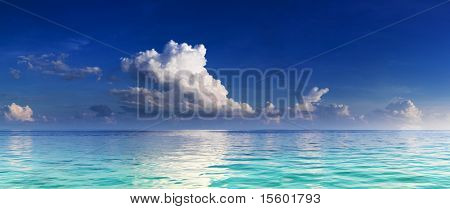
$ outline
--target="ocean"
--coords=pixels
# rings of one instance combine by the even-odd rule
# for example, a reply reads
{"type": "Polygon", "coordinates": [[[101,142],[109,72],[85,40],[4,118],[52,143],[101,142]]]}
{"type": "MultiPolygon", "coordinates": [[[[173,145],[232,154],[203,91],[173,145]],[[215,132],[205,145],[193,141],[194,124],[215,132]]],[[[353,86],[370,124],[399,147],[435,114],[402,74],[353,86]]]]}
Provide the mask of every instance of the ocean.
{"type": "Polygon", "coordinates": [[[94,189],[107,188],[244,188],[252,189],[263,188],[292,188],[296,189],[313,188],[450,188],[450,131],[164,131],[144,132],[122,131],[30,131],[16,132],[2,131],[0,135],[0,188],[90,188],[94,189]]]}

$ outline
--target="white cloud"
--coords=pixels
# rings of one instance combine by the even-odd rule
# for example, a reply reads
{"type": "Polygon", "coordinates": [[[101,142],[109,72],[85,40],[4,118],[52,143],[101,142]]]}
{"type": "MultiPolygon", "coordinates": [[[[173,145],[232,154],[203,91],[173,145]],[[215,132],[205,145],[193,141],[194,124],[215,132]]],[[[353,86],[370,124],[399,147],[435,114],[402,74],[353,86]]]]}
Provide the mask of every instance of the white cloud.
{"type": "Polygon", "coordinates": [[[7,109],[5,113],[4,114],[5,118],[9,120],[15,121],[30,122],[34,121],[33,117],[33,113],[32,109],[28,106],[25,106],[23,107],[14,103],[10,104],[12,105],[7,106],[7,109]]]}
{"type": "Polygon", "coordinates": [[[422,119],[422,111],[417,107],[415,105],[412,100],[398,99],[396,99],[386,106],[385,111],[388,114],[393,117],[401,119],[411,123],[420,122],[422,119]]]}
{"type": "Polygon", "coordinates": [[[295,108],[301,111],[306,111],[311,112],[315,111],[316,107],[317,104],[321,101],[321,97],[330,91],[328,90],[330,89],[326,88],[321,89],[317,87],[313,87],[309,93],[307,95],[303,96],[303,100],[302,103],[297,103],[295,108]]]}
{"type": "Polygon", "coordinates": [[[423,116],[422,111],[416,106],[412,100],[408,99],[396,98],[389,103],[384,109],[374,111],[373,113],[369,115],[369,122],[373,124],[377,124],[382,127],[388,128],[411,129],[417,129],[421,128],[421,124],[423,116]]]}
{"type": "Polygon", "coordinates": [[[314,103],[320,102],[322,96],[329,92],[329,88],[325,88],[321,89],[318,87],[313,87],[309,93],[309,94],[304,97],[305,102],[314,103]]]}
{"type": "Polygon", "coordinates": [[[64,79],[69,80],[80,79],[90,75],[96,76],[99,81],[102,75],[102,70],[98,67],[86,67],[78,68],[70,66],[64,62],[68,55],[62,54],[58,55],[50,54],[41,54],[43,55],[35,56],[37,55],[20,56],[18,63],[20,64],[24,64],[28,69],[37,71],[43,74],[48,75],[60,76],[64,79]]]}
{"type": "Polygon", "coordinates": [[[264,108],[262,110],[263,115],[267,123],[273,122],[278,123],[280,123],[281,118],[280,113],[280,111],[276,108],[274,104],[270,102],[266,102],[266,104],[264,108]]]}
{"type": "Polygon", "coordinates": [[[220,80],[214,79],[207,71],[205,67],[207,61],[205,57],[206,53],[206,48],[202,44],[194,46],[189,45],[185,43],[179,44],[171,40],[165,47],[162,53],[159,53],[154,49],[141,52],[130,58],[122,58],[121,61],[122,70],[126,72],[137,72],[152,79],[158,87],[163,87],[163,89],[153,88],[133,88],[122,90],[113,90],[112,93],[120,96],[126,103],[133,104],[136,100],[136,96],[143,96],[148,105],[163,109],[166,111],[172,108],[182,107],[191,110],[209,112],[219,112],[221,113],[230,112],[234,114],[247,114],[255,112],[247,103],[239,103],[228,97],[228,90],[222,85],[220,80]]]}
{"type": "Polygon", "coordinates": [[[309,120],[323,119],[338,118],[353,118],[350,113],[348,105],[342,104],[322,104],[322,97],[329,92],[329,88],[324,88],[322,89],[318,87],[313,87],[309,93],[303,97],[303,102],[295,104],[294,109],[295,113],[298,118],[309,120]]]}

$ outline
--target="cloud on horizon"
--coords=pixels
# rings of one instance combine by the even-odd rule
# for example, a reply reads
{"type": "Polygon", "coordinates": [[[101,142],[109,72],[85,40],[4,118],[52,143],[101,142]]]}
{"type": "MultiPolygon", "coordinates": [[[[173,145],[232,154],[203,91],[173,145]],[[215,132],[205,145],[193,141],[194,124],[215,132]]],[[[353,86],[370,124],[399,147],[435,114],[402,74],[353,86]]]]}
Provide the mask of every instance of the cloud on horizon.
{"type": "Polygon", "coordinates": [[[416,106],[412,100],[408,99],[399,98],[395,98],[383,109],[379,109],[374,111],[368,115],[368,121],[373,124],[395,127],[399,129],[420,129],[423,121],[423,115],[422,111],[416,106]]]}
{"type": "Polygon", "coordinates": [[[11,103],[13,104],[7,106],[6,109],[5,113],[4,111],[4,116],[7,120],[14,121],[28,122],[32,122],[34,121],[33,114],[33,110],[28,106],[21,106],[14,103],[11,103]]]}

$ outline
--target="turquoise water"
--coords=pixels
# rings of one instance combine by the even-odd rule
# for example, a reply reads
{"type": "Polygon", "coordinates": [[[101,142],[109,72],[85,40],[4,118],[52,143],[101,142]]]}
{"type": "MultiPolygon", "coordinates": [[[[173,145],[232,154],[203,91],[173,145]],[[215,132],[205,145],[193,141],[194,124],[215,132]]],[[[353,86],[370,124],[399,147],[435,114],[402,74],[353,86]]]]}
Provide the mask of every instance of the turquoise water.
{"type": "Polygon", "coordinates": [[[436,131],[266,131],[244,132],[208,131],[176,131],[172,132],[0,132],[0,188],[205,188],[209,187],[216,188],[450,188],[450,132],[436,131]]]}

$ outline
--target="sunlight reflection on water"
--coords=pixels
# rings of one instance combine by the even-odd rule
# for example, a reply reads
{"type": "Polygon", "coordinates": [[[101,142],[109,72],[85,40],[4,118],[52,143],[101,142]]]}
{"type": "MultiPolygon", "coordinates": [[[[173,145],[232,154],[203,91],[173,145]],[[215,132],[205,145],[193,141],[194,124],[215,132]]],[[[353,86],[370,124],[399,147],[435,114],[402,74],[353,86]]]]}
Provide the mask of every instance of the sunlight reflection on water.
{"type": "Polygon", "coordinates": [[[205,188],[209,187],[230,188],[450,188],[450,133],[433,131],[261,131],[257,132],[197,131],[173,131],[171,132],[0,132],[0,188],[205,188]]]}

